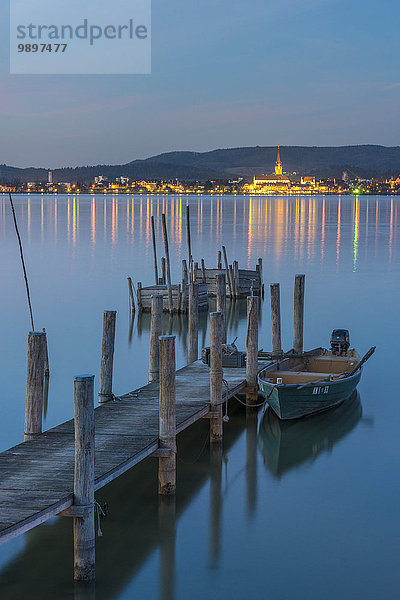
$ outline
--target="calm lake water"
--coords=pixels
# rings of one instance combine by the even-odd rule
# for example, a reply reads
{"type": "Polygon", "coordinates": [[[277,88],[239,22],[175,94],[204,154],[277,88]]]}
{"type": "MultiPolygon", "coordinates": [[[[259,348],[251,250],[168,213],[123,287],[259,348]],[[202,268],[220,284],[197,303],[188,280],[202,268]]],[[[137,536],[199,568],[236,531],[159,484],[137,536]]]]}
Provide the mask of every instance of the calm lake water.
{"type": "MultiPolygon", "coordinates": [[[[398,371],[400,274],[399,197],[276,197],[16,196],[14,200],[29,274],[36,329],[47,328],[51,374],[45,428],[51,427],[73,416],[73,376],[82,373],[94,373],[98,382],[103,309],[118,310],[114,381],[115,394],[127,392],[146,383],[148,365],[149,319],[137,317],[130,325],[126,276],[147,284],[154,283],[150,217],[156,217],[159,257],[162,253],[161,213],[167,213],[173,280],[180,278],[180,260],[186,258],[185,207],[188,201],[191,208],[193,255],[214,267],[218,250],[225,243],[230,261],[237,259],[242,268],[253,267],[262,256],[266,292],[260,316],[260,347],[270,350],[269,282],[280,281],[284,348],[292,346],[293,274],[306,273],[305,348],[328,345],[332,328],[349,328],[352,343],[362,355],[374,344],[378,349],[365,368],[356,399],[333,411],[288,425],[280,423],[268,412],[250,420],[237,402],[230,406],[230,421],[225,427],[224,452],[210,455],[207,440],[208,422],[200,422],[179,436],[177,505],[157,503],[157,461],[148,459],[96,495],[99,501],[108,503],[110,514],[102,523],[103,536],[97,538],[97,586],[82,591],[72,586],[72,522],[57,518],[0,548],[0,593],[5,600],[61,598],[116,600],[135,598],[171,600],[204,599],[393,599],[400,595],[399,457],[400,408],[397,375],[398,371]]],[[[1,333],[0,360],[2,416],[0,450],[23,441],[27,335],[30,325],[15,233],[7,196],[0,196],[1,333]]],[[[228,339],[245,346],[245,301],[230,305],[228,339]]],[[[186,320],[164,318],[164,329],[177,335],[177,367],[186,365],[186,320]]],[[[208,344],[207,317],[202,318],[199,345],[208,344]]]]}

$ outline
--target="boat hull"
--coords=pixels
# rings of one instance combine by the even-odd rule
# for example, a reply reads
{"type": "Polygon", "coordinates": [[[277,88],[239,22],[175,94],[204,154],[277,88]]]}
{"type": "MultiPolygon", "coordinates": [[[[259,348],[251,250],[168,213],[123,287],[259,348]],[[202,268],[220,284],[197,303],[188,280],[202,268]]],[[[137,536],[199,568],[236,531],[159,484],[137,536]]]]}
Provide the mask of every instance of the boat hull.
{"type": "Polygon", "coordinates": [[[277,416],[282,420],[299,418],[325,410],[338,405],[349,398],[356,389],[361,377],[361,369],[355,375],[340,380],[319,382],[314,385],[310,384],[303,387],[296,384],[292,385],[278,386],[268,382],[259,379],[259,389],[261,394],[267,401],[277,416]]]}

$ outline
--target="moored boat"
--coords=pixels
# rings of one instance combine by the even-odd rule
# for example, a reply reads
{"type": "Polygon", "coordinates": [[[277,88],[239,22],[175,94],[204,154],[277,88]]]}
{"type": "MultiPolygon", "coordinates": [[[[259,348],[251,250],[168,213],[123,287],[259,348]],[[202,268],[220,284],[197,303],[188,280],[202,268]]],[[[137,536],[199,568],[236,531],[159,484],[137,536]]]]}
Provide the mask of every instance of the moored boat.
{"type": "MultiPolygon", "coordinates": [[[[287,354],[280,360],[270,365],[260,372],[258,379],[260,392],[278,417],[283,420],[298,418],[334,407],[350,397],[359,383],[362,371],[362,366],[374,351],[375,347],[370,349],[361,361],[356,351],[348,348],[348,344],[338,349],[334,341],[334,335],[331,337],[331,349],[317,348],[299,355],[287,354]]],[[[334,330],[344,332],[348,335],[347,330],[334,330]]]]}

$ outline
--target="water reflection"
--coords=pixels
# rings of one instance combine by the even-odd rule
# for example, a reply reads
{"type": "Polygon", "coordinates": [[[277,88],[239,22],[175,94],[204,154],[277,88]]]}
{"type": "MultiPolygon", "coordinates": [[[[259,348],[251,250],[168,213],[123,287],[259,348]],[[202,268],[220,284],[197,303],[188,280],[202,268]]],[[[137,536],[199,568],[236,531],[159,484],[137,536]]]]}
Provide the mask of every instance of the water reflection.
{"type": "Polygon", "coordinates": [[[259,444],[265,464],[271,473],[279,479],[290,470],[303,464],[314,462],[320,454],[326,451],[330,452],[335,444],[350,433],[358,424],[362,416],[362,408],[358,394],[356,391],[351,398],[338,406],[321,414],[294,420],[282,421],[268,408],[261,423],[259,433],[259,444]]]}

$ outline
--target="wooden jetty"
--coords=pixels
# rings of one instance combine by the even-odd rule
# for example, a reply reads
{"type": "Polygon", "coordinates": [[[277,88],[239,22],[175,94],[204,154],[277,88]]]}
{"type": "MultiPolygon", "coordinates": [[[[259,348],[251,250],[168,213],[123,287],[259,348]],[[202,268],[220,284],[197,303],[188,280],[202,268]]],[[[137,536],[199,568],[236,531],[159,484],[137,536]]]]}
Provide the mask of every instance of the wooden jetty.
{"type": "MultiPolygon", "coordinates": [[[[169,307],[168,289],[167,285],[155,285],[143,287],[141,282],[137,283],[137,302],[139,310],[146,312],[151,312],[151,297],[159,294],[163,296],[163,312],[170,312],[169,307]]],[[[172,312],[178,314],[188,312],[189,304],[189,285],[185,284],[171,284],[173,308],[172,312]]],[[[204,311],[208,310],[208,289],[206,284],[200,284],[198,288],[198,311],[204,311]]]]}
{"type": "Polygon", "coordinates": [[[257,296],[261,296],[263,288],[262,275],[262,261],[260,258],[254,270],[244,269],[240,269],[236,260],[232,265],[227,265],[224,269],[220,263],[216,268],[206,268],[203,258],[199,267],[198,263],[194,263],[194,282],[207,285],[207,292],[209,296],[217,296],[217,275],[226,274],[226,296],[232,298],[245,298],[251,295],[251,290],[257,296]]]}

